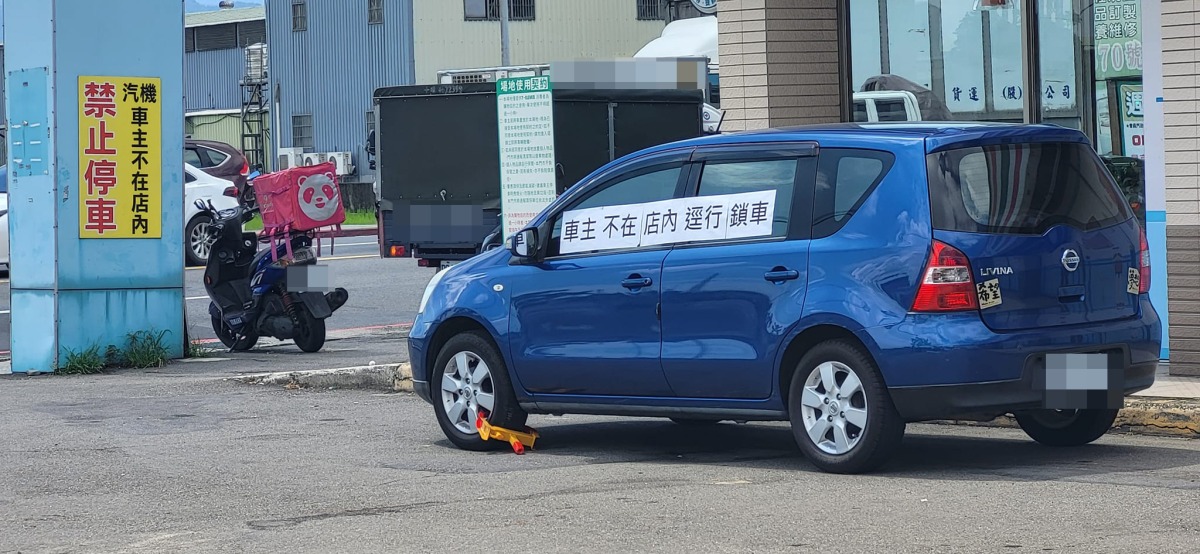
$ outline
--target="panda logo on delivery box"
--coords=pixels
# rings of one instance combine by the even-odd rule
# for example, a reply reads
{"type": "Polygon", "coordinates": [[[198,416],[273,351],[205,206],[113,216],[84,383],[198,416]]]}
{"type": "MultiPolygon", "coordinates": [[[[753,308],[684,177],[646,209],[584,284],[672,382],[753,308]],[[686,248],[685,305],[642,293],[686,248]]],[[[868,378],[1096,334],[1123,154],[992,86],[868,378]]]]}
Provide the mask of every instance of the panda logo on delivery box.
{"type": "Polygon", "coordinates": [[[340,200],[335,184],[334,177],[331,173],[325,173],[301,177],[298,181],[298,205],[305,216],[316,222],[324,222],[333,217],[337,211],[340,200]]]}

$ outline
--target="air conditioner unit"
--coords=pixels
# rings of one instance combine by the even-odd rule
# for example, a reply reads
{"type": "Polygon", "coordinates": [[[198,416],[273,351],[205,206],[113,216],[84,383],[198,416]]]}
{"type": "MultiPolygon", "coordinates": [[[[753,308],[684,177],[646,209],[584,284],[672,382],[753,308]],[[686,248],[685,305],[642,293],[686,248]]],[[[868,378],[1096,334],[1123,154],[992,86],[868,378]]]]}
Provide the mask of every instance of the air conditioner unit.
{"type": "Polygon", "coordinates": [[[279,148],[278,153],[278,160],[279,158],[278,169],[280,170],[299,167],[303,164],[304,148],[279,148]]]}
{"type": "Polygon", "coordinates": [[[326,154],[326,159],[335,163],[337,169],[336,173],[340,176],[353,174],[355,169],[353,163],[351,152],[332,152],[326,154]]]}
{"type": "Polygon", "coordinates": [[[303,156],[303,166],[313,166],[322,164],[327,161],[326,157],[327,155],[323,153],[305,153],[303,156]]]}

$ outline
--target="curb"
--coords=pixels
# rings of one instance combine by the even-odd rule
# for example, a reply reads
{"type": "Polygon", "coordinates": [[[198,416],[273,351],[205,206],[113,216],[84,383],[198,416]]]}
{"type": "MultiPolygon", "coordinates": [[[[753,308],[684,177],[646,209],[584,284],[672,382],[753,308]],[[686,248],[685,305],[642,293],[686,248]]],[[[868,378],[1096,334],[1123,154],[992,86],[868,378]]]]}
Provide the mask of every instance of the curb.
{"type": "Polygon", "coordinates": [[[411,365],[406,363],[380,364],[331,369],[253,374],[228,378],[227,380],[253,385],[281,385],[287,388],[363,389],[384,390],[398,392],[412,392],[411,365]]]}
{"type": "MultiPolygon", "coordinates": [[[[412,392],[411,367],[409,363],[394,363],[319,370],[267,373],[241,376],[225,379],[253,385],[279,385],[289,388],[318,388],[367,389],[401,392],[412,392]]],[[[1191,399],[1128,397],[1110,432],[1118,432],[1145,435],[1200,438],[1200,400],[1191,399]]],[[[949,425],[1013,428],[1020,428],[1012,416],[1003,416],[990,421],[937,420],[924,423],[949,425]]]]}
{"type": "MultiPolygon", "coordinates": [[[[1144,435],[1192,438],[1200,438],[1200,400],[1190,399],[1141,397],[1126,397],[1125,406],[1119,413],[1110,432],[1115,432],[1144,435]]],[[[1020,428],[1015,419],[1010,416],[1002,416],[993,420],[984,422],[975,421],[943,420],[928,422],[938,424],[989,427],[1020,428]]]]}

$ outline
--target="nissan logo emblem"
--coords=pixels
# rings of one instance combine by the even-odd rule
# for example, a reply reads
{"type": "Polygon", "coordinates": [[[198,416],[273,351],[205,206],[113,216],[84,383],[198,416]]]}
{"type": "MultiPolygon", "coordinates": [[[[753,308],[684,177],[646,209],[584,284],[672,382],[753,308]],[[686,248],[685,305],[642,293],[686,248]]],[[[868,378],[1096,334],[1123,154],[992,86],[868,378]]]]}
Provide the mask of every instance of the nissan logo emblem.
{"type": "Polygon", "coordinates": [[[1072,249],[1068,249],[1062,254],[1061,262],[1064,268],[1069,272],[1073,272],[1077,270],[1080,263],[1080,258],[1076,251],[1072,249]]]}

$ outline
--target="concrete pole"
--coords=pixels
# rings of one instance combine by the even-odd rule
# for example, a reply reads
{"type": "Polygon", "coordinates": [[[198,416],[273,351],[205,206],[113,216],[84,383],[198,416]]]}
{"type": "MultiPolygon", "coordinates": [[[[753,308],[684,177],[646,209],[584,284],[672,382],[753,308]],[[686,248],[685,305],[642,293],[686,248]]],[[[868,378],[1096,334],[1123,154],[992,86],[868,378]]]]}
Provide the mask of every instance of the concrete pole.
{"type": "Polygon", "coordinates": [[[46,373],[62,368],[70,354],[96,347],[102,356],[110,345],[123,350],[130,342],[130,333],[147,332],[161,339],[169,357],[178,358],[184,354],[184,291],[183,42],[183,2],[43,0],[4,0],[6,107],[11,147],[8,152],[11,249],[12,373],[46,373]]]}
{"type": "Polygon", "coordinates": [[[508,67],[511,63],[510,57],[509,26],[510,11],[509,8],[509,0],[498,0],[500,15],[501,43],[501,66],[508,67]]]}

